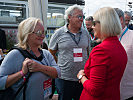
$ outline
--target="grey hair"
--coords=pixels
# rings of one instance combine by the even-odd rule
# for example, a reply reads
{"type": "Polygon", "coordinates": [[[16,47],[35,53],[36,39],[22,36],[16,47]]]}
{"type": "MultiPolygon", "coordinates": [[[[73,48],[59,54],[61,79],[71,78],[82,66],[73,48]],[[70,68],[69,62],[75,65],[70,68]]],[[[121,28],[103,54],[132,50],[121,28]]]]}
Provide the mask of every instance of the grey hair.
{"type": "Polygon", "coordinates": [[[96,13],[92,16],[94,16],[94,20],[97,21],[101,22],[100,23],[101,33],[101,39],[102,39],[112,36],[116,36],[120,34],[122,30],[121,24],[119,18],[118,14],[116,12],[113,8],[109,7],[104,7],[102,8],[101,8],[95,12],[96,13]]]}
{"type": "Polygon", "coordinates": [[[114,9],[118,15],[120,19],[120,17],[122,17],[125,24],[124,12],[120,9],[118,8],[114,8],[114,9]]]}
{"type": "Polygon", "coordinates": [[[84,20],[89,21],[93,21],[93,16],[89,16],[84,20]]]}
{"type": "Polygon", "coordinates": [[[131,12],[126,11],[123,13],[129,16],[132,17],[132,16],[131,12]]]}
{"type": "Polygon", "coordinates": [[[75,5],[69,7],[65,12],[65,16],[64,17],[67,23],[69,23],[68,15],[69,17],[69,15],[73,15],[73,14],[75,10],[76,9],[81,10],[83,13],[83,10],[80,5],[75,4],[75,5]]]}
{"type": "Polygon", "coordinates": [[[23,48],[24,49],[28,49],[28,46],[29,48],[27,41],[29,33],[30,34],[33,32],[38,22],[41,22],[39,23],[43,24],[41,20],[37,18],[31,17],[30,17],[26,19],[21,22],[18,27],[18,35],[17,33],[18,42],[17,46],[23,48]]]}

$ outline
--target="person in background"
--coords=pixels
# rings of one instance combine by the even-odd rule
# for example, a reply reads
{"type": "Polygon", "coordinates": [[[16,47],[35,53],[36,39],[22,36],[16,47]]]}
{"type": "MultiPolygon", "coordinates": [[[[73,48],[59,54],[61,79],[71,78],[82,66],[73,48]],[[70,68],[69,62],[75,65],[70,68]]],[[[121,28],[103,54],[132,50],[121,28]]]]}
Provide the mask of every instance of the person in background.
{"type": "MultiPolygon", "coordinates": [[[[17,46],[25,50],[36,59],[31,59],[27,58],[25,59],[23,55],[16,49],[10,51],[5,57],[0,67],[0,90],[3,90],[9,87],[11,87],[16,92],[23,82],[23,77],[25,77],[29,72],[32,73],[28,81],[26,91],[26,100],[49,100],[49,95],[51,94],[50,87],[51,89],[52,79],[50,78],[56,78],[60,76],[60,69],[57,65],[53,57],[49,51],[44,49],[40,48],[43,42],[43,40],[45,36],[44,32],[44,28],[41,20],[33,17],[31,17],[24,20],[19,24],[18,29],[18,42],[17,46]]],[[[18,94],[15,100],[22,100],[23,96],[23,92],[20,92],[19,96],[18,94]]]]}
{"type": "Polygon", "coordinates": [[[118,35],[120,34],[122,29],[119,18],[117,14],[113,8],[109,7],[103,7],[96,11],[93,16],[94,17],[94,21],[93,25],[94,35],[98,37],[102,42],[98,45],[93,48],[87,61],[85,65],[84,70],[80,70],[77,76],[79,79],[79,80],[83,85],[83,89],[82,93],[80,97],[80,100],[120,100],[120,82],[126,66],[127,62],[127,56],[126,52],[120,42],[117,36],[118,35]]]}
{"type": "Polygon", "coordinates": [[[67,23],[62,27],[56,30],[54,34],[52,36],[49,43],[49,50],[52,54],[56,60],[58,64],[58,65],[61,69],[61,77],[55,79],[55,83],[58,94],[58,100],[78,100],[80,96],[81,92],[83,88],[82,84],[78,82],[78,78],[76,76],[79,71],[79,70],[83,69],[86,61],[88,57],[89,51],[89,35],[87,31],[83,28],[82,29],[82,25],[84,17],[83,12],[80,5],[72,5],[74,6],[70,6],[65,12],[65,16],[67,23]],[[57,53],[58,59],[59,60],[57,60],[56,55],[57,53]]]}
{"type": "Polygon", "coordinates": [[[97,45],[101,43],[100,39],[98,39],[98,38],[94,36],[94,32],[92,27],[93,23],[93,17],[92,16],[88,16],[85,20],[86,27],[89,33],[91,42],[91,51],[93,48],[94,47],[97,45]]]}
{"type": "Polygon", "coordinates": [[[91,36],[92,39],[95,39],[94,34],[93,27],[92,29],[93,21],[93,17],[92,16],[88,16],[85,20],[86,27],[88,31],[91,36]]]}
{"type": "Polygon", "coordinates": [[[132,79],[133,73],[133,30],[128,29],[127,26],[125,26],[124,12],[120,9],[119,8],[115,8],[115,10],[119,16],[121,23],[121,24],[123,27],[123,32],[119,35],[119,39],[121,43],[125,49],[128,57],[128,60],[125,71],[124,72],[121,82],[120,88],[121,100],[133,100],[133,77],[132,79]]]}
{"type": "Polygon", "coordinates": [[[0,59],[1,61],[4,57],[4,55],[2,49],[0,49],[0,59]]]}
{"type": "Polygon", "coordinates": [[[6,46],[6,35],[4,30],[0,29],[0,48],[4,51],[2,52],[6,52],[7,47],[6,46]]]}
{"type": "Polygon", "coordinates": [[[125,27],[126,25],[129,29],[133,30],[133,25],[131,24],[130,23],[132,16],[131,12],[127,11],[124,12],[125,23],[125,27]]]}

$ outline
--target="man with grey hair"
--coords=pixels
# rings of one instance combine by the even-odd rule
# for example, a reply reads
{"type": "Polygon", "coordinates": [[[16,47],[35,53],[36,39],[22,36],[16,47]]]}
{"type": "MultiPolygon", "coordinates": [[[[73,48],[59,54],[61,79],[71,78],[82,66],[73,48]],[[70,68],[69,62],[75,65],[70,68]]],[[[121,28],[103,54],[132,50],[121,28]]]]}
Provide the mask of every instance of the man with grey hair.
{"type": "Polygon", "coordinates": [[[87,61],[89,49],[89,35],[87,31],[83,28],[82,29],[82,25],[84,17],[83,12],[81,8],[81,6],[77,5],[72,5],[74,6],[70,6],[65,12],[65,18],[67,22],[64,26],[56,30],[54,34],[52,36],[50,40],[49,46],[49,50],[52,54],[57,62],[59,67],[61,68],[61,77],[55,80],[55,84],[57,89],[58,95],[59,93],[58,100],[79,100],[80,95],[82,91],[83,87],[81,83],[79,83],[79,79],[83,78],[81,77],[77,78],[77,73],[78,75],[79,70],[84,69],[85,62],[87,61]],[[58,59],[58,61],[56,57],[56,53],[57,53],[58,59]]]}
{"type": "Polygon", "coordinates": [[[131,12],[127,11],[125,11],[124,14],[125,20],[125,24],[129,29],[133,30],[133,25],[129,23],[132,17],[132,16],[131,12]]]}
{"type": "Polygon", "coordinates": [[[126,11],[124,13],[125,21],[125,25],[128,26],[132,16],[130,12],[126,11]]]}
{"type": "Polygon", "coordinates": [[[123,31],[119,37],[119,39],[121,43],[125,49],[128,57],[128,61],[126,67],[126,68],[123,75],[120,86],[120,90],[121,100],[133,100],[133,77],[132,79],[133,73],[133,31],[128,29],[127,26],[125,26],[124,12],[120,9],[119,8],[115,8],[116,13],[117,12],[121,22],[122,28],[123,26],[123,31]]]}

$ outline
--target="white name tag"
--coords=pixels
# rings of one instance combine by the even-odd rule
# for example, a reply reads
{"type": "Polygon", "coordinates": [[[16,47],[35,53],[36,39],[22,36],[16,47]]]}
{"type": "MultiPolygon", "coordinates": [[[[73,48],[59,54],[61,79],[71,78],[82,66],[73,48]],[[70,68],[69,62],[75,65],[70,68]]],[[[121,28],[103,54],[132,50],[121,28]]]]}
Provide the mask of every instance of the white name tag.
{"type": "Polygon", "coordinates": [[[82,62],[83,60],[82,52],[82,48],[74,48],[73,51],[74,62],[82,62]]]}

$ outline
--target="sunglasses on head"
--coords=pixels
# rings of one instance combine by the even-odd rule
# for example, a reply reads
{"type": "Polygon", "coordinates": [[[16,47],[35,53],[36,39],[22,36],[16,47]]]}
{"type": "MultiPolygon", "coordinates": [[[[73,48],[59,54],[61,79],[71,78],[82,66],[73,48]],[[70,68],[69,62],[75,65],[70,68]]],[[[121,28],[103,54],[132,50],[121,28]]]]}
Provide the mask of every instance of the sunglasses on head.
{"type": "Polygon", "coordinates": [[[93,26],[94,26],[98,23],[100,23],[100,21],[93,21],[93,26]]]}
{"type": "Polygon", "coordinates": [[[45,33],[39,30],[36,32],[31,32],[37,35],[38,36],[46,35],[45,34],[45,33]]]}

